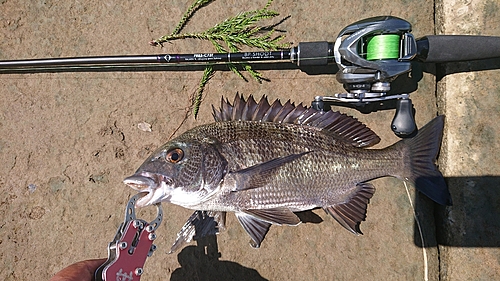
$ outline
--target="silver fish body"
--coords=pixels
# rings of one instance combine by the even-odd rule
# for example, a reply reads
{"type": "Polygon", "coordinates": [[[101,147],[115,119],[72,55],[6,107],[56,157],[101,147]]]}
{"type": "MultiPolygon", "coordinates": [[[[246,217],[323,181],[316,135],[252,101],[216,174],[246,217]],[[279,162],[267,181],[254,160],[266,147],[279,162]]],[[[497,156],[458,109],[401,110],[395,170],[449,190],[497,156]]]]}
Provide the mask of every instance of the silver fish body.
{"type": "Polygon", "coordinates": [[[422,128],[415,138],[403,140],[385,149],[365,149],[381,140],[370,129],[352,117],[333,111],[323,113],[301,105],[295,106],[289,102],[284,105],[277,101],[270,105],[264,97],[257,104],[251,96],[247,101],[237,95],[232,106],[228,101],[222,101],[220,111],[214,110],[216,122],[194,128],[158,148],[141,166],[134,175],[125,179],[125,183],[138,191],[149,193],[137,202],[137,206],[145,206],[161,202],[169,202],[189,209],[235,213],[239,221],[252,238],[254,246],[259,246],[271,224],[295,225],[301,222],[293,212],[308,210],[321,207],[347,229],[356,234],[361,233],[358,226],[366,217],[366,208],[376,189],[367,181],[384,176],[393,176],[414,183],[419,190],[440,204],[451,204],[451,199],[443,178],[434,163],[440,146],[444,117],[438,117],[422,128]]]}

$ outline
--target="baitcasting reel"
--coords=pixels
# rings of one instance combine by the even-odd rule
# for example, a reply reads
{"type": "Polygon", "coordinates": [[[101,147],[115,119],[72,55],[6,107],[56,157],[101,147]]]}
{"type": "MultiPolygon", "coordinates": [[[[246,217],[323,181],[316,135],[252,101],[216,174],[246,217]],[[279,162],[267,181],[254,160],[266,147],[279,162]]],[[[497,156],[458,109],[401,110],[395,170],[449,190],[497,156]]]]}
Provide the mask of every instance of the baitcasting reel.
{"type": "Polygon", "coordinates": [[[345,27],[339,34],[334,43],[320,42],[309,42],[301,43],[291,50],[291,59],[299,65],[324,65],[330,63],[334,60],[339,69],[336,75],[337,80],[342,83],[347,93],[341,93],[330,96],[317,96],[312,103],[312,107],[322,110],[325,102],[347,103],[356,106],[361,106],[374,102],[382,102],[396,99],[396,112],[391,124],[392,131],[400,137],[409,137],[417,130],[413,114],[413,107],[408,93],[400,94],[389,94],[391,83],[400,75],[411,71],[411,61],[417,61],[427,63],[445,63],[488,59],[500,57],[500,37],[486,36],[456,35],[428,35],[416,40],[411,33],[411,23],[399,18],[390,16],[382,16],[362,20],[345,27]]]}
{"type": "Polygon", "coordinates": [[[347,93],[336,94],[331,97],[316,96],[311,106],[322,111],[325,102],[344,102],[354,104],[362,104],[385,101],[391,99],[396,99],[396,113],[391,125],[392,132],[401,137],[407,136],[415,132],[416,126],[413,115],[411,99],[408,94],[386,95],[391,88],[391,82],[400,75],[411,71],[411,61],[417,54],[417,44],[411,32],[411,24],[399,18],[386,16],[362,20],[348,26],[340,32],[333,46],[334,59],[339,69],[336,75],[337,80],[342,83],[347,93]]]}

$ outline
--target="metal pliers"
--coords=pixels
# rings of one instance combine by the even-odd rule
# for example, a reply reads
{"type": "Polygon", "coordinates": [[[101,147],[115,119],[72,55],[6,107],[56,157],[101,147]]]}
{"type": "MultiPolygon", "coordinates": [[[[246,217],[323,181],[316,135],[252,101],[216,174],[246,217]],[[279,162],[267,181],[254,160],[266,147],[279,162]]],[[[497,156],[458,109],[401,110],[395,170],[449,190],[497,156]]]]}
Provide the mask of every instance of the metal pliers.
{"type": "Polygon", "coordinates": [[[153,243],[156,237],[155,231],[162,222],[163,212],[160,204],[156,204],[157,210],[157,217],[149,223],[141,219],[136,219],[135,208],[136,201],[142,196],[140,193],[130,198],[126,206],[124,222],[120,225],[114,238],[108,245],[108,260],[98,268],[95,273],[95,281],[121,280],[128,281],[138,281],[143,273],[143,267],[147,257],[151,256],[156,249],[156,247],[153,243]]]}

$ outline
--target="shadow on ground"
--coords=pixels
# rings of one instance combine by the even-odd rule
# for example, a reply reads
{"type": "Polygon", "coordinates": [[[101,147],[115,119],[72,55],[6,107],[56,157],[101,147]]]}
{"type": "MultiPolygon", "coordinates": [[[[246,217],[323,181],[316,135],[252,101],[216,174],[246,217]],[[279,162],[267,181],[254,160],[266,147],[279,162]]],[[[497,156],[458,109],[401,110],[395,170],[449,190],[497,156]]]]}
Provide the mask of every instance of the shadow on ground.
{"type": "Polygon", "coordinates": [[[200,238],[195,238],[197,245],[184,247],[178,255],[178,261],[181,267],[173,271],[170,281],[185,280],[249,280],[267,280],[260,275],[255,269],[245,267],[237,263],[229,261],[220,261],[221,255],[218,249],[217,239],[216,235],[210,235],[200,238]]]}
{"type": "Polygon", "coordinates": [[[423,244],[418,223],[414,223],[414,244],[420,247],[435,247],[438,245],[457,247],[500,247],[500,199],[500,176],[480,176],[472,177],[448,177],[445,179],[449,188],[453,201],[453,206],[444,206],[438,205],[419,193],[417,195],[415,206],[423,236],[424,243],[423,244]]]}
{"type": "MultiPolygon", "coordinates": [[[[434,210],[434,217],[436,226],[435,239],[428,239],[426,247],[432,247],[438,245],[436,244],[457,247],[500,247],[500,176],[472,176],[470,177],[447,177],[446,181],[453,199],[453,206],[444,207],[442,206],[436,206],[434,210]]],[[[417,212],[424,209],[432,210],[427,199],[422,198],[421,200],[417,200],[417,212]]],[[[414,241],[417,246],[422,246],[417,224],[415,226],[415,237],[414,241]]],[[[422,227],[432,229],[428,222],[422,227]]]]}

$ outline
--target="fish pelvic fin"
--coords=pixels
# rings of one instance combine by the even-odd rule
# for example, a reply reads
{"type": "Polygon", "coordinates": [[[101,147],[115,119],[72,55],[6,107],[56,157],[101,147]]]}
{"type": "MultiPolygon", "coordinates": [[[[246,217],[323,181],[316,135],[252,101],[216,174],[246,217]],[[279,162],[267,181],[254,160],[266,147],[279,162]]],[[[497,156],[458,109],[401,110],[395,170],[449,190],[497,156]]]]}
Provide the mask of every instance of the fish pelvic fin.
{"type": "Polygon", "coordinates": [[[256,209],[244,210],[235,213],[238,220],[242,226],[252,239],[250,243],[252,247],[259,248],[261,243],[268,231],[271,224],[282,225],[297,225],[301,223],[300,218],[287,208],[273,208],[269,209],[256,209]]]}
{"type": "Polygon", "coordinates": [[[395,145],[405,145],[407,154],[407,165],[403,179],[413,183],[416,189],[437,203],[443,205],[452,205],[452,200],[448,188],[442,175],[435,163],[439,152],[442,139],[444,124],[444,116],[438,116],[420,129],[415,137],[400,141],[395,145]]]}
{"type": "Polygon", "coordinates": [[[369,201],[373,195],[375,191],[375,189],[373,185],[369,183],[359,183],[357,185],[358,189],[352,197],[347,201],[343,203],[337,204],[330,206],[323,207],[324,210],[336,220],[345,228],[351,232],[357,235],[362,234],[362,233],[359,227],[360,223],[366,219],[366,212],[369,201]]]}
{"type": "Polygon", "coordinates": [[[260,220],[249,214],[242,212],[236,212],[235,214],[238,220],[242,226],[251,238],[250,245],[254,248],[259,248],[264,238],[268,231],[271,224],[265,221],[260,220]]]}
{"type": "Polygon", "coordinates": [[[281,225],[290,225],[294,226],[300,224],[300,220],[298,216],[288,209],[286,208],[271,208],[269,209],[256,209],[244,210],[243,212],[253,216],[258,219],[264,221],[268,222],[272,224],[281,225]]]}

